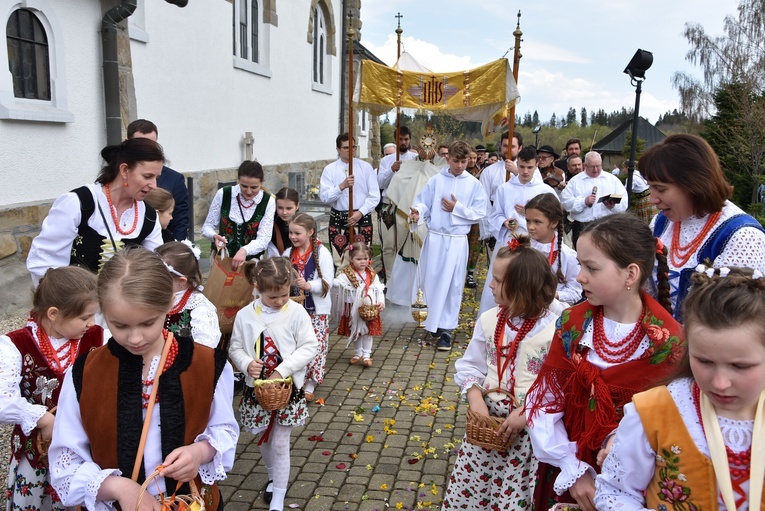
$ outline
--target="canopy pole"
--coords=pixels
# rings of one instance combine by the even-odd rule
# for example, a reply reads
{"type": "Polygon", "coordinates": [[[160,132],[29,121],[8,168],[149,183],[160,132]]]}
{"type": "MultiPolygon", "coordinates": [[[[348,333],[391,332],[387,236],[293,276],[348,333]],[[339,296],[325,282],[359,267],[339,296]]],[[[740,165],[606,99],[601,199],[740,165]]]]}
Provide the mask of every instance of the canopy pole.
{"type": "MultiPolygon", "coordinates": [[[[394,141],[396,148],[396,161],[400,161],[400,155],[399,142],[401,123],[400,107],[398,104],[396,107],[396,131],[394,135],[394,141]]],[[[401,27],[401,18],[403,17],[399,11],[395,17],[398,19],[398,25],[396,30],[397,38],[397,66],[401,55],[401,35],[403,31],[401,27]]]]}
{"type": "MultiPolygon", "coordinates": [[[[515,44],[513,62],[513,69],[512,71],[516,86],[518,82],[519,66],[521,57],[520,48],[522,32],[520,29],[520,24],[521,12],[519,9],[517,16],[517,25],[513,34],[515,38],[515,44]]],[[[509,109],[507,117],[508,125],[508,150],[507,159],[511,157],[512,142],[514,133],[515,115],[515,101],[510,109],[509,109]]],[[[511,172],[506,169],[506,182],[510,180],[511,176],[511,172]]]]}
{"type": "MultiPolygon", "coordinates": [[[[354,126],[353,95],[354,90],[353,67],[353,42],[355,35],[353,28],[353,16],[350,11],[348,14],[348,29],[347,33],[348,41],[348,124],[349,148],[348,177],[353,176],[353,162],[355,145],[354,132],[354,126]]],[[[348,203],[348,210],[349,220],[354,215],[353,198],[353,184],[348,189],[349,196],[348,203]]],[[[348,244],[354,243],[354,226],[349,224],[348,235],[348,244]]]]}

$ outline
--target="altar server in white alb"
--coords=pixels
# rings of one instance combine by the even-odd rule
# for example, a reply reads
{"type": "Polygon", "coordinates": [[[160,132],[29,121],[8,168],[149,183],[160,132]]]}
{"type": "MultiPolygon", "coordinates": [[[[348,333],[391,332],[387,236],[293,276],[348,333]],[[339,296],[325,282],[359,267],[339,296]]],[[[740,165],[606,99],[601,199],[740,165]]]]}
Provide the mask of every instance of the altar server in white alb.
{"type": "Polygon", "coordinates": [[[592,151],[585,155],[584,163],[585,171],[573,176],[561,194],[561,201],[572,222],[572,239],[575,250],[578,238],[585,226],[594,220],[612,214],[627,211],[627,191],[619,179],[609,172],[603,172],[601,155],[596,152],[592,151]],[[613,200],[603,200],[608,196],[621,198],[617,201],[613,200]]]}
{"type": "MultiPolygon", "coordinates": [[[[491,236],[495,237],[497,241],[493,251],[493,255],[517,234],[528,234],[525,216],[525,206],[527,202],[538,195],[548,193],[557,196],[553,188],[545,184],[537,168],[538,157],[534,146],[525,147],[519,151],[516,164],[517,168],[517,173],[513,175],[509,181],[499,186],[497,190],[492,210],[487,220],[491,236]]],[[[489,285],[491,279],[487,279],[482,293],[478,316],[497,305],[489,285]]],[[[494,257],[492,256],[488,275],[491,275],[494,257]]]]}
{"type": "Polygon", "coordinates": [[[449,147],[449,152],[446,159],[449,166],[444,168],[429,180],[423,189],[417,196],[410,210],[410,220],[419,224],[425,221],[429,230],[422,249],[420,260],[420,272],[421,282],[414,281],[414,292],[421,284],[429,310],[425,326],[437,343],[438,350],[450,351],[452,343],[452,332],[457,326],[465,279],[468,250],[467,236],[471,226],[482,218],[487,208],[488,199],[483,187],[477,179],[465,171],[470,148],[464,141],[455,141],[449,147]]]}

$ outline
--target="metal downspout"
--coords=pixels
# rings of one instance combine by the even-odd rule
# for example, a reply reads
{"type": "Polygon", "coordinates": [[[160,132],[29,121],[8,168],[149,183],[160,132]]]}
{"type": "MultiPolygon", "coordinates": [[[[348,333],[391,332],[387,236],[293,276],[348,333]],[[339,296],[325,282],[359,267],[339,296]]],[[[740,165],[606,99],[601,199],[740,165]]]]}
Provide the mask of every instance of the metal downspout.
{"type": "MultiPolygon", "coordinates": [[[[121,143],[122,139],[120,87],[119,81],[118,46],[118,24],[133,14],[137,7],[138,0],[123,0],[120,4],[107,11],[102,20],[103,81],[107,138],[107,145],[113,145],[121,143]]],[[[181,7],[187,6],[188,0],[165,0],[169,3],[181,7]]]]}

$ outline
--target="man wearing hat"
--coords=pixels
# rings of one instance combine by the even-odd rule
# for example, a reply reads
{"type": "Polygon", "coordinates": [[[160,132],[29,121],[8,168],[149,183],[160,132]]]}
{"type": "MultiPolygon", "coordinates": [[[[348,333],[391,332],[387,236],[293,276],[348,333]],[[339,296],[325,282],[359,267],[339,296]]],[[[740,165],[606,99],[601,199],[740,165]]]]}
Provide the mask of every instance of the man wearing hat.
{"type": "Polygon", "coordinates": [[[553,162],[559,158],[559,156],[550,145],[543,145],[537,150],[538,158],[538,167],[543,179],[544,183],[553,188],[559,196],[566,184],[565,177],[565,172],[554,165],[553,162]]]}
{"type": "Polygon", "coordinates": [[[484,145],[475,145],[475,151],[477,156],[477,160],[476,165],[479,169],[483,169],[486,165],[488,153],[484,145]]]}

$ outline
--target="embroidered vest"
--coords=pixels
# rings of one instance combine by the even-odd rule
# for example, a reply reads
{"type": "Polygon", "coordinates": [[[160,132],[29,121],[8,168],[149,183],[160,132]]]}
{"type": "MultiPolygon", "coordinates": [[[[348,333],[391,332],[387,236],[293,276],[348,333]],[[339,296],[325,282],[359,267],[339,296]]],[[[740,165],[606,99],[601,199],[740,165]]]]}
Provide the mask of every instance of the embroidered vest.
{"type": "MultiPolygon", "coordinates": [[[[61,386],[64,376],[55,372],[49,367],[48,362],[40,351],[29,326],[9,333],[8,335],[22,356],[22,362],[20,388],[21,396],[32,404],[45,406],[49,410],[57,405],[61,386]]],[[[34,469],[47,468],[47,462],[39,455],[36,444],[39,431],[36,427],[28,436],[24,434],[20,425],[15,424],[12,435],[12,455],[18,462],[23,454],[34,469]]],[[[99,326],[92,326],[79,342],[76,355],[77,357],[103,344],[103,329],[99,326]]]]}
{"type": "MultiPolygon", "coordinates": [[[[249,220],[241,224],[236,222],[230,218],[230,213],[232,194],[232,187],[228,186],[223,188],[219,234],[228,240],[227,249],[230,257],[234,257],[237,251],[249,243],[257,237],[259,224],[265,214],[266,209],[271,198],[269,194],[263,191],[263,195],[252,216],[249,220]]],[[[259,257],[263,252],[247,257],[247,260],[259,257]]]]}
{"type": "Polygon", "coordinates": [[[683,419],[669,391],[664,385],[633,395],[633,401],[641,419],[649,444],[657,455],[654,474],[646,491],[646,507],[658,510],[660,505],[670,509],[685,510],[689,509],[710,510],[718,510],[717,487],[714,469],[710,459],[701,453],[683,423],[683,419]]]}
{"type": "MultiPolygon", "coordinates": [[[[551,320],[547,326],[533,337],[524,339],[520,344],[516,357],[516,364],[514,393],[520,407],[524,406],[527,392],[541,369],[548,352],[550,344],[555,334],[556,320],[551,320]]],[[[487,346],[487,362],[488,370],[483,385],[486,390],[497,388],[499,384],[497,379],[498,371],[496,364],[497,359],[494,336],[499,314],[499,308],[495,307],[480,317],[480,323],[485,335],[487,346]]],[[[503,399],[505,395],[498,393],[490,393],[486,396],[495,401],[503,399]]],[[[504,390],[508,390],[507,381],[503,381],[504,390]]]]}
{"type": "MultiPolygon", "coordinates": [[[[72,370],[73,381],[80,406],[83,427],[88,437],[93,461],[102,467],[119,468],[125,477],[131,474],[137,453],[143,422],[142,398],[141,393],[142,357],[131,354],[111,338],[107,345],[91,352],[77,360],[72,370]]],[[[217,382],[226,362],[226,353],[197,344],[190,338],[177,338],[179,351],[174,363],[159,378],[159,390],[162,455],[163,459],[174,449],[192,443],[206,428],[217,382]]],[[[195,481],[211,511],[216,511],[220,494],[216,484],[206,486],[197,475],[195,481]]],[[[165,477],[167,493],[189,494],[190,490],[186,483],[178,487],[178,482],[165,477]]],[[[142,483],[146,476],[142,463],[137,482],[142,483]]]]}
{"type": "MultiPolygon", "coordinates": [[[[753,227],[765,233],[765,231],[758,221],[746,214],[738,214],[727,219],[716,227],[699,249],[697,259],[699,263],[707,261],[711,264],[724,250],[730,238],[740,229],[744,227],[753,227]]],[[[691,283],[691,276],[696,268],[684,268],[679,271],[679,279],[677,293],[673,298],[673,313],[675,318],[682,323],[682,304],[689,290],[691,283]]],[[[669,221],[661,211],[656,218],[653,231],[654,237],[661,237],[668,225],[669,221]]]]}
{"type": "MultiPolygon", "coordinates": [[[[88,187],[84,186],[71,191],[78,196],[81,206],[81,220],[78,226],[78,233],[72,244],[69,264],[85,267],[94,273],[98,273],[103,263],[113,255],[114,250],[111,240],[108,236],[103,236],[88,225],[88,221],[97,209],[92,193],[88,187]]],[[[114,240],[117,250],[127,246],[141,245],[153,230],[157,219],[156,211],[144,202],[146,208],[141,231],[134,237],[123,237],[119,240],[114,240]]]]}

